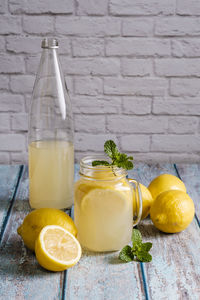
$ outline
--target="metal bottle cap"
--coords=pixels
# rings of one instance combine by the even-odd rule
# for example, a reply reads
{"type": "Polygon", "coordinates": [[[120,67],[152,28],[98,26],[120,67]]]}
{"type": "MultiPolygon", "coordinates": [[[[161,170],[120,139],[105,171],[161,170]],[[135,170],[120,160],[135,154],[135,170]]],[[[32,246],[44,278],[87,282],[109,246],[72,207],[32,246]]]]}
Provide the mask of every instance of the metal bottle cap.
{"type": "Polygon", "coordinates": [[[44,48],[50,49],[54,48],[58,48],[59,46],[58,47],[58,43],[57,39],[53,38],[46,38],[42,40],[42,42],[41,47],[44,48]]]}

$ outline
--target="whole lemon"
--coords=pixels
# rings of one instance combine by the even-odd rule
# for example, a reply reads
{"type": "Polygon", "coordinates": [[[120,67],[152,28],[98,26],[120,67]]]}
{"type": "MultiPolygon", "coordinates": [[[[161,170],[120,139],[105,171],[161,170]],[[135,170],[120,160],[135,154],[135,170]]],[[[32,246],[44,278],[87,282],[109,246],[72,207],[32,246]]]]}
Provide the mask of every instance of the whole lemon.
{"type": "Polygon", "coordinates": [[[75,236],[77,235],[77,230],[75,225],[71,217],[69,216],[63,211],[57,209],[51,208],[40,208],[42,209],[38,209],[34,210],[27,215],[24,220],[22,224],[17,230],[18,234],[23,238],[24,243],[30,250],[34,251],[35,247],[35,242],[42,228],[48,225],[57,225],[62,227],[67,230],[75,236]]]}
{"type": "Polygon", "coordinates": [[[153,199],[151,194],[147,187],[140,183],[140,187],[142,196],[142,214],[141,219],[143,219],[147,217],[150,211],[151,206],[153,202],[153,199]]]}
{"type": "Polygon", "coordinates": [[[186,188],[183,182],[177,177],[171,174],[162,174],[152,180],[148,187],[149,191],[150,191],[153,198],[153,199],[157,199],[156,198],[159,194],[168,190],[180,190],[184,192],[186,192],[186,188]]]}
{"type": "Polygon", "coordinates": [[[152,205],[150,211],[150,216],[152,221],[157,228],[162,231],[168,233],[174,233],[179,232],[187,228],[193,219],[195,211],[194,204],[192,200],[187,193],[177,190],[170,190],[160,194],[155,200],[152,205]]]}

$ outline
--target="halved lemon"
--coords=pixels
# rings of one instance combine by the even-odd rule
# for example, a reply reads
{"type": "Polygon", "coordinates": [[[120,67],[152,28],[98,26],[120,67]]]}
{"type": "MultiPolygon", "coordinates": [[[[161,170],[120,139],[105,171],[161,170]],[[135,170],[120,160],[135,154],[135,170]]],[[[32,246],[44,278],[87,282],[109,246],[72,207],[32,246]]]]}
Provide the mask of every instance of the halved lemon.
{"type": "Polygon", "coordinates": [[[35,248],[36,257],[40,265],[46,269],[52,271],[62,271],[71,267],[75,265],[79,260],[81,256],[82,250],[81,252],[81,247],[78,241],[70,232],[63,228],[59,226],[55,225],[50,225],[43,228],[40,233],[36,241],[35,248]]]}

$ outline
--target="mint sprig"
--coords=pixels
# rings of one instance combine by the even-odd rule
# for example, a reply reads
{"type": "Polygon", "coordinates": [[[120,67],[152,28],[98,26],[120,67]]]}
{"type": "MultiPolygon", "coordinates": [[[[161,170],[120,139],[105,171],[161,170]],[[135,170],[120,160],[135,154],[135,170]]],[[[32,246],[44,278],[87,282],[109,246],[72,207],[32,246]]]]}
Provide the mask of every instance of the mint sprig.
{"type": "Polygon", "coordinates": [[[135,261],[146,262],[150,262],[152,259],[152,257],[149,252],[152,247],[152,243],[148,242],[144,243],[142,243],[142,236],[139,230],[137,229],[133,229],[132,238],[132,243],[133,245],[131,249],[131,246],[127,245],[120,251],[119,255],[119,259],[126,262],[135,261]]]}
{"type": "Polygon", "coordinates": [[[111,159],[111,163],[101,160],[103,161],[97,160],[92,162],[92,166],[102,165],[107,166],[116,166],[120,168],[123,168],[127,170],[131,170],[133,167],[133,162],[130,160],[134,160],[132,156],[127,156],[126,154],[122,153],[119,152],[116,145],[113,140],[109,140],[105,142],[104,147],[104,151],[109,157],[111,159]]]}

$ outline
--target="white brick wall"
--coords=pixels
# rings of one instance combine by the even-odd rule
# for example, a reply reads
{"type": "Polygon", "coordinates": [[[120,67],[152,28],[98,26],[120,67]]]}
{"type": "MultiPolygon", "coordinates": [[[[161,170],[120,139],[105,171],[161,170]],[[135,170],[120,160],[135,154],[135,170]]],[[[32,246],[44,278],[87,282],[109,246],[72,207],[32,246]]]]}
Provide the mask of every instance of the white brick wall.
{"type": "Polygon", "coordinates": [[[41,39],[45,36],[53,36],[59,38],[60,50],[60,59],[70,93],[74,114],[76,160],[87,154],[100,153],[103,149],[103,144],[106,139],[114,139],[123,151],[134,154],[135,160],[150,162],[187,162],[200,161],[200,0],[194,0],[55,0],[42,1],[12,0],[1,0],[0,5],[0,163],[20,163],[27,162],[27,116],[35,75],[39,64],[41,39]]]}

